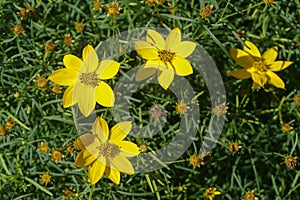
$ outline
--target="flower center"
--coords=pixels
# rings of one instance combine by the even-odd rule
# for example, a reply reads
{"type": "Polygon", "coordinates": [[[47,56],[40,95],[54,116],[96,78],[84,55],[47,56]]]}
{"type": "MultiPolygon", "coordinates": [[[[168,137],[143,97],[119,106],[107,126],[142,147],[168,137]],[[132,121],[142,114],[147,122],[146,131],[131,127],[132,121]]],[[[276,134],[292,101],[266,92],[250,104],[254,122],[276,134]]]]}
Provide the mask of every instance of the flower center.
{"type": "Polygon", "coordinates": [[[269,69],[266,64],[262,61],[257,61],[259,62],[254,62],[253,66],[256,71],[262,73],[263,73],[269,70],[269,69]]]}
{"type": "Polygon", "coordinates": [[[162,51],[158,51],[158,56],[162,62],[166,63],[164,64],[170,63],[172,63],[170,62],[174,59],[175,53],[172,53],[166,50],[160,50],[162,51]]]}
{"type": "Polygon", "coordinates": [[[96,148],[100,149],[99,150],[101,155],[103,155],[105,157],[112,157],[112,158],[119,154],[120,150],[118,147],[110,143],[106,142],[107,143],[102,144],[96,148]]]}
{"type": "Polygon", "coordinates": [[[81,83],[87,85],[91,86],[92,87],[96,87],[98,84],[99,79],[97,74],[94,72],[87,72],[85,73],[81,73],[79,78],[80,78],[81,83]]]}

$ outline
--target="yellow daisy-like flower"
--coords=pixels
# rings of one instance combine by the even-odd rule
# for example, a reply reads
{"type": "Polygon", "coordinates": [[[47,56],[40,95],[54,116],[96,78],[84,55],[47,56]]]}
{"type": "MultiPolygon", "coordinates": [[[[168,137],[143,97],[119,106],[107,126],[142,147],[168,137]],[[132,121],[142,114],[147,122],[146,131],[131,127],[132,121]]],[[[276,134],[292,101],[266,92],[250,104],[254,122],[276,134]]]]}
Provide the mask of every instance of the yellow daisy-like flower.
{"type": "Polygon", "coordinates": [[[98,117],[94,123],[92,129],[92,133],[87,133],[79,137],[85,147],[77,156],[74,164],[78,167],[84,167],[90,165],[88,172],[88,176],[91,184],[96,184],[101,178],[104,172],[115,184],[119,184],[120,180],[120,172],[130,174],[134,174],[134,169],[127,157],[137,156],[140,153],[137,145],[131,142],[122,140],[127,136],[131,129],[132,125],[130,121],[120,122],[114,126],[109,130],[107,123],[102,117],[98,117]]]}
{"type": "Polygon", "coordinates": [[[170,33],[165,40],[159,33],[151,29],[147,31],[146,41],[137,41],[135,44],[137,52],[141,57],[148,61],[138,70],[136,77],[137,81],[143,80],[153,75],[157,72],[159,84],[166,90],[174,79],[174,73],[180,76],[186,76],[193,73],[192,67],[189,61],[185,58],[192,54],[196,47],[196,44],[190,41],[181,41],[181,33],[179,28],[174,28],[170,33]]]}
{"type": "Polygon", "coordinates": [[[116,75],[120,67],[120,63],[112,60],[103,60],[99,63],[97,54],[94,49],[91,45],[87,45],[83,50],[82,56],[83,60],[73,55],[65,55],[63,61],[66,68],[55,70],[49,77],[50,80],[59,85],[65,86],[69,86],[64,93],[62,101],[65,108],[69,107],[77,103],[79,108],[83,115],[87,117],[95,109],[96,102],[101,105],[107,107],[112,107],[114,104],[114,95],[112,90],[110,86],[106,83],[100,80],[112,79],[116,75]]]}
{"type": "Polygon", "coordinates": [[[210,200],[214,200],[213,199],[216,195],[220,195],[222,193],[218,191],[217,192],[217,188],[208,188],[207,190],[206,188],[205,194],[210,200]]]}
{"type": "Polygon", "coordinates": [[[243,48],[243,50],[234,48],[229,51],[232,57],[236,62],[238,64],[244,68],[242,69],[227,72],[231,75],[239,79],[247,79],[251,77],[256,87],[263,87],[267,82],[272,85],[276,87],[284,89],[285,88],[285,84],[278,75],[277,76],[274,72],[283,70],[292,64],[292,62],[286,61],[275,61],[277,57],[278,53],[278,48],[275,46],[271,48],[266,51],[261,55],[260,51],[258,49],[254,44],[249,41],[245,41],[245,45],[243,48]]]}

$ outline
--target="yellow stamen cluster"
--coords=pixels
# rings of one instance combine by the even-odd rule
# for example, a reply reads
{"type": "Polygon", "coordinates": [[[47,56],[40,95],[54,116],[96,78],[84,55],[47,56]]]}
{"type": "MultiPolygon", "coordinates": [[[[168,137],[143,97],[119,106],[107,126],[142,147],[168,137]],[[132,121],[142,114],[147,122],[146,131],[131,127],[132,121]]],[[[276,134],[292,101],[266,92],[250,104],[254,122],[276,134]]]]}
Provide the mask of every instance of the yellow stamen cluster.
{"type": "Polygon", "coordinates": [[[185,114],[190,108],[186,103],[182,102],[178,102],[176,105],[176,113],[179,114],[185,114]]]}
{"type": "Polygon", "coordinates": [[[15,125],[15,121],[12,119],[8,119],[5,124],[6,127],[4,127],[8,130],[9,130],[13,129],[15,125]]]}
{"type": "Polygon", "coordinates": [[[255,62],[254,61],[253,66],[256,71],[256,72],[260,73],[264,73],[268,71],[269,69],[270,68],[266,65],[267,64],[262,61],[257,61],[259,62],[255,62]]]}
{"type": "Polygon", "coordinates": [[[53,52],[54,48],[55,48],[55,44],[54,43],[50,41],[51,42],[47,42],[45,45],[45,51],[50,53],[53,52]]]}
{"type": "Polygon", "coordinates": [[[36,85],[39,89],[43,89],[42,90],[47,88],[49,83],[47,79],[43,77],[38,77],[35,81],[36,85]]]}
{"type": "Polygon", "coordinates": [[[63,154],[59,151],[58,150],[54,150],[51,155],[52,160],[54,160],[56,164],[57,162],[58,164],[59,160],[60,162],[63,157],[63,154]]]}
{"type": "Polygon", "coordinates": [[[41,177],[41,181],[46,185],[51,181],[51,175],[48,174],[50,173],[44,173],[41,177]]]}
{"type": "Polygon", "coordinates": [[[99,81],[98,75],[94,72],[87,72],[85,73],[81,73],[79,78],[82,84],[83,84],[93,87],[93,88],[97,86],[99,81]]]}
{"type": "Polygon", "coordinates": [[[162,51],[158,51],[158,56],[161,61],[164,62],[165,65],[167,65],[167,63],[171,63],[172,65],[172,60],[174,59],[175,55],[175,53],[170,52],[166,50],[160,50],[162,51]]]}
{"type": "Polygon", "coordinates": [[[22,25],[18,24],[16,24],[13,28],[13,33],[16,35],[20,35],[24,33],[24,29],[22,25]]]}
{"type": "Polygon", "coordinates": [[[6,136],[6,129],[4,127],[0,126],[0,136],[6,136]]]}
{"type": "Polygon", "coordinates": [[[96,10],[100,10],[103,6],[103,4],[101,2],[97,1],[96,0],[93,4],[93,9],[96,10]]]}
{"type": "Polygon", "coordinates": [[[39,148],[40,151],[46,153],[48,152],[48,148],[46,144],[47,143],[41,142],[39,148]]]}
{"type": "Polygon", "coordinates": [[[107,142],[107,143],[100,144],[100,146],[96,147],[99,149],[99,153],[105,157],[109,157],[113,158],[119,154],[120,152],[119,148],[116,146],[112,144],[107,142]]]}
{"type": "Polygon", "coordinates": [[[249,191],[245,194],[244,199],[245,200],[258,200],[258,199],[255,195],[254,191],[249,191]]]}
{"type": "Polygon", "coordinates": [[[73,42],[73,41],[72,37],[68,34],[68,35],[64,37],[64,44],[68,46],[70,46],[73,42]]]}
{"type": "Polygon", "coordinates": [[[76,22],[75,26],[75,30],[78,32],[82,32],[84,29],[84,24],[80,22],[76,22]]]}
{"type": "Polygon", "coordinates": [[[234,153],[234,152],[238,152],[241,147],[237,142],[231,142],[229,145],[229,150],[234,153]]]}
{"type": "Polygon", "coordinates": [[[107,4],[106,6],[108,14],[107,15],[112,18],[116,18],[119,14],[120,8],[117,3],[110,3],[112,4],[107,4]]]}

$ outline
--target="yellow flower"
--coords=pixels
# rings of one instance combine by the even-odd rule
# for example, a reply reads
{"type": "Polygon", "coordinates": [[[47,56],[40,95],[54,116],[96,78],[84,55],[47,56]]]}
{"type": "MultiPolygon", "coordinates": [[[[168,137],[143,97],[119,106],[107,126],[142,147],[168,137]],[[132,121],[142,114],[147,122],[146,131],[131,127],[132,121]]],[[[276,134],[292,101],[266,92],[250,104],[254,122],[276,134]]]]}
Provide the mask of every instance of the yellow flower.
{"type": "Polygon", "coordinates": [[[263,0],[264,3],[268,5],[271,4],[275,3],[275,0],[263,0]]]}
{"type": "Polygon", "coordinates": [[[131,122],[127,121],[119,123],[114,126],[109,130],[107,123],[102,117],[98,117],[94,123],[92,129],[92,133],[88,133],[80,136],[80,140],[81,140],[85,147],[77,156],[74,164],[78,167],[84,167],[90,165],[88,172],[89,179],[92,184],[96,184],[101,178],[104,172],[115,184],[119,184],[120,180],[120,172],[130,174],[134,174],[134,169],[127,157],[137,156],[140,153],[137,145],[131,142],[127,141],[123,141],[130,131],[132,127],[131,122]]]}
{"type": "Polygon", "coordinates": [[[243,50],[234,48],[229,51],[232,57],[238,64],[245,69],[241,69],[233,71],[229,71],[228,73],[235,77],[239,79],[247,79],[251,77],[253,81],[256,86],[260,87],[264,86],[267,82],[270,84],[282,89],[286,88],[284,83],[279,76],[277,76],[274,72],[283,70],[292,64],[292,62],[286,61],[275,61],[277,57],[278,53],[278,48],[275,46],[265,51],[262,56],[258,48],[254,44],[249,41],[245,41],[245,45],[243,48],[243,50]]]}
{"type": "Polygon", "coordinates": [[[40,177],[42,182],[46,185],[50,182],[51,178],[51,174],[50,176],[49,173],[45,173],[40,177]]]}
{"type": "Polygon", "coordinates": [[[48,148],[46,144],[47,143],[41,142],[39,148],[40,151],[46,153],[48,152],[48,148]]]}
{"type": "Polygon", "coordinates": [[[24,28],[21,26],[23,25],[17,24],[13,27],[13,33],[16,35],[20,35],[24,33],[24,28]]]}
{"type": "Polygon", "coordinates": [[[76,22],[75,24],[75,28],[77,32],[82,32],[84,29],[84,24],[80,22],[76,22]]]}
{"type": "Polygon", "coordinates": [[[200,165],[204,165],[203,161],[201,157],[198,156],[200,155],[195,154],[193,155],[191,155],[189,159],[191,165],[193,165],[193,168],[199,167],[198,168],[202,166],[200,165]]]}
{"type": "Polygon", "coordinates": [[[6,129],[4,127],[0,126],[0,136],[6,136],[6,129]]]}
{"type": "Polygon", "coordinates": [[[147,31],[146,41],[137,41],[135,44],[137,52],[140,56],[148,61],[138,70],[136,77],[137,81],[143,80],[153,75],[157,72],[159,84],[166,90],[174,79],[174,73],[180,76],[186,76],[193,73],[192,67],[189,61],[185,59],[187,57],[192,54],[195,48],[196,48],[196,44],[190,41],[181,41],[181,33],[179,29],[175,27],[170,33],[165,40],[159,33],[151,29],[147,31]]]}
{"type": "Polygon", "coordinates": [[[259,199],[255,196],[255,192],[253,191],[249,191],[245,194],[244,199],[245,200],[257,200],[259,199]]]}
{"type": "Polygon", "coordinates": [[[56,164],[60,161],[62,161],[60,160],[64,157],[62,153],[61,152],[57,150],[53,150],[52,154],[51,155],[52,160],[54,160],[56,164]]]}
{"type": "Polygon", "coordinates": [[[15,125],[15,121],[14,120],[10,118],[11,119],[6,120],[5,124],[5,128],[8,130],[12,130],[13,129],[15,125]]]}
{"type": "Polygon", "coordinates": [[[232,142],[228,145],[230,146],[228,147],[230,151],[234,153],[234,152],[238,152],[241,147],[237,142],[232,142]]]}
{"type": "Polygon", "coordinates": [[[99,63],[97,54],[94,49],[91,45],[87,45],[83,50],[82,57],[83,55],[83,61],[79,58],[73,55],[65,55],[63,61],[66,68],[55,70],[49,77],[49,79],[59,85],[65,86],[69,86],[64,93],[63,98],[63,106],[66,108],[78,103],[78,106],[83,115],[87,117],[95,109],[96,102],[103,106],[108,107],[112,107],[114,104],[114,95],[112,90],[110,86],[106,83],[100,80],[112,79],[115,76],[119,69],[121,63],[111,60],[104,60],[99,63]]]}
{"type": "Polygon", "coordinates": [[[203,18],[208,18],[212,16],[212,12],[213,6],[207,6],[209,5],[202,7],[199,12],[200,16],[203,18]]]}
{"type": "Polygon", "coordinates": [[[294,157],[289,155],[285,157],[285,163],[287,166],[288,170],[295,169],[295,168],[297,164],[297,157],[294,157]]]}
{"type": "Polygon", "coordinates": [[[190,108],[187,104],[181,101],[176,103],[176,108],[175,106],[176,110],[176,114],[180,114],[181,115],[186,113],[190,108]]]}
{"type": "Polygon", "coordinates": [[[222,193],[216,190],[218,189],[214,188],[208,188],[207,190],[206,188],[205,195],[211,200],[213,200],[214,196],[219,195],[222,193]]]}
{"type": "Polygon", "coordinates": [[[118,5],[118,3],[110,3],[112,4],[107,4],[106,6],[108,14],[107,15],[112,18],[117,18],[119,14],[119,12],[121,9],[118,5]]]}

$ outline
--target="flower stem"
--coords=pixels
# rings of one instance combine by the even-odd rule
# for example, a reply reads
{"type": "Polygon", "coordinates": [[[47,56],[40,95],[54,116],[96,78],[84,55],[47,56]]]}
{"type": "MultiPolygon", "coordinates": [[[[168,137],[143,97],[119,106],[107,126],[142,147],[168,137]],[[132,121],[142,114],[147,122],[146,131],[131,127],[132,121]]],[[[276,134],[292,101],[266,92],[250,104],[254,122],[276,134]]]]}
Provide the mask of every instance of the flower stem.
{"type": "Polygon", "coordinates": [[[95,185],[94,183],[91,187],[90,193],[88,199],[88,200],[92,200],[92,196],[94,191],[95,185]]]}

